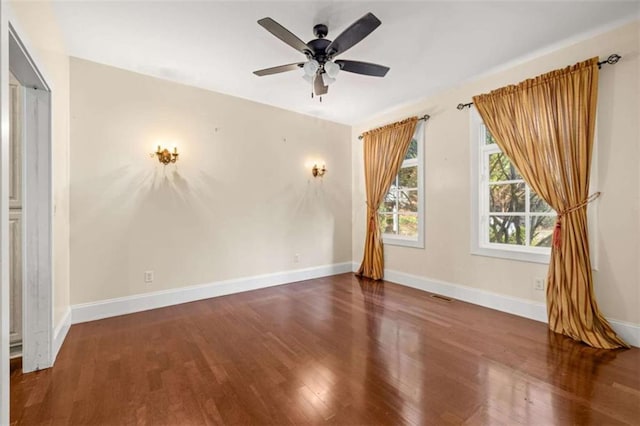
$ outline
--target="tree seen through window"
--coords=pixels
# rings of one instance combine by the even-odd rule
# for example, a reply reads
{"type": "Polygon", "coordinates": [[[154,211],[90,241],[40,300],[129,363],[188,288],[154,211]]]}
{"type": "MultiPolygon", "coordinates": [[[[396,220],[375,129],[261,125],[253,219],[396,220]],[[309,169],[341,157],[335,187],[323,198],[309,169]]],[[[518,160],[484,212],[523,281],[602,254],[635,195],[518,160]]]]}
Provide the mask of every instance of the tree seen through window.
{"type": "Polygon", "coordinates": [[[417,131],[410,144],[399,172],[386,195],[378,211],[379,215],[380,233],[387,235],[414,238],[418,236],[419,199],[418,140],[417,131]]]}
{"type": "Polygon", "coordinates": [[[482,149],[485,160],[483,186],[487,201],[485,214],[488,219],[486,223],[488,230],[488,242],[492,243],[522,246],[543,247],[550,247],[555,220],[554,212],[524,181],[521,175],[505,154],[501,152],[493,137],[483,125],[484,135],[484,145],[482,149]]]}

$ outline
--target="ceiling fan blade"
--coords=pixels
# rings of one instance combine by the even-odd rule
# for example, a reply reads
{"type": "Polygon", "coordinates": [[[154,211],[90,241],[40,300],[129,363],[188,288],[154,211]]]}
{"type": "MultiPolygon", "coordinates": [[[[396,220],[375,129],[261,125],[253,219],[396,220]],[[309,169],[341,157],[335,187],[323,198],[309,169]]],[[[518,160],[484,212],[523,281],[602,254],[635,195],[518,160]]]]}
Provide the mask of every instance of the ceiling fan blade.
{"type": "Polygon", "coordinates": [[[324,85],[324,83],[322,79],[320,74],[315,75],[314,84],[314,92],[316,96],[325,95],[328,91],[328,86],[324,85]]]}
{"type": "Polygon", "coordinates": [[[271,18],[267,17],[257,21],[259,25],[260,25],[275,36],[290,46],[306,55],[311,53],[311,49],[305,43],[292,33],[274,20],[271,18]]]}
{"type": "Polygon", "coordinates": [[[371,13],[368,13],[355,22],[330,43],[325,50],[330,57],[332,57],[343,53],[366,37],[378,27],[382,23],[376,16],[371,13]]]}
{"type": "Polygon", "coordinates": [[[302,62],[300,63],[295,63],[284,65],[269,68],[255,71],[253,73],[258,76],[263,76],[275,74],[290,71],[301,68],[305,64],[302,62]]]}
{"type": "Polygon", "coordinates": [[[335,63],[339,65],[342,71],[344,71],[371,76],[382,77],[386,75],[390,68],[382,65],[358,61],[344,60],[336,60],[335,63]]]}

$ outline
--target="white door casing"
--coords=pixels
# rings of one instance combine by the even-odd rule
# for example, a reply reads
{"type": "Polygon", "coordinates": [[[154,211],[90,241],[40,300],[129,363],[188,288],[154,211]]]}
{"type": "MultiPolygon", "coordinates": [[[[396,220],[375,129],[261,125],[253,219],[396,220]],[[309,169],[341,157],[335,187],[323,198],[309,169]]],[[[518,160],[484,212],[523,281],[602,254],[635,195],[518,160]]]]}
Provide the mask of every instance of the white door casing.
{"type": "Polygon", "coordinates": [[[32,57],[10,22],[13,15],[7,2],[1,1],[0,7],[0,238],[0,424],[9,424],[9,337],[10,333],[9,272],[10,251],[9,244],[10,203],[9,172],[10,168],[9,141],[9,76],[10,70],[25,89],[22,122],[23,137],[22,210],[23,235],[22,240],[23,308],[23,371],[27,372],[51,366],[53,325],[52,262],[52,224],[53,220],[52,177],[51,90],[32,57]]]}
{"type": "Polygon", "coordinates": [[[52,325],[53,321],[52,304],[52,217],[51,154],[50,134],[51,126],[50,103],[50,92],[38,89],[25,88],[25,109],[24,124],[25,146],[24,176],[26,189],[23,202],[24,238],[25,245],[23,267],[24,290],[23,297],[23,373],[50,367],[52,356],[52,325]]]}

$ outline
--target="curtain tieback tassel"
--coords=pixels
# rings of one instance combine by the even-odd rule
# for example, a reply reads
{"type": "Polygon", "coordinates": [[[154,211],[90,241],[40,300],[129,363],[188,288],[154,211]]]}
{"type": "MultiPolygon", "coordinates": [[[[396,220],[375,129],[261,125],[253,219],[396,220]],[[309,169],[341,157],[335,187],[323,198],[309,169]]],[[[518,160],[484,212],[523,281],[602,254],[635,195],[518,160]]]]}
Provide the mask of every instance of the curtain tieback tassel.
{"type": "Polygon", "coordinates": [[[581,202],[558,213],[554,229],[552,242],[555,248],[560,248],[561,244],[561,227],[562,217],[585,206],[596,199],[601,195],[601,192],[595,192],[589,196],[581,202]]]}

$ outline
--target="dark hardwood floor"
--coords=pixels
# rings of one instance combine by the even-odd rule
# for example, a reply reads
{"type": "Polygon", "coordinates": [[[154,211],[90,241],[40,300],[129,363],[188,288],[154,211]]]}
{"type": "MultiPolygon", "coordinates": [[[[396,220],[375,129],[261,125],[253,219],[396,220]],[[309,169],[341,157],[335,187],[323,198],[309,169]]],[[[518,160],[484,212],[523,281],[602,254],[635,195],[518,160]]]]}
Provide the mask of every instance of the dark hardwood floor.
{"type": "Polygon", "coordinates": [[[423,292],[388,283],[360,281],[350,273],[71,326],[53,369],[24,375],[13,371],[11,379],[11,423],[16,424],[125,425],[129,424],[168,425],[211,424],[420,424],[520,424],[541,425],[564,424],[640,424],[640,348],[623,351],[598,351],[547,331],[544,324],[457,301],[449,303],[423,292]]]}

